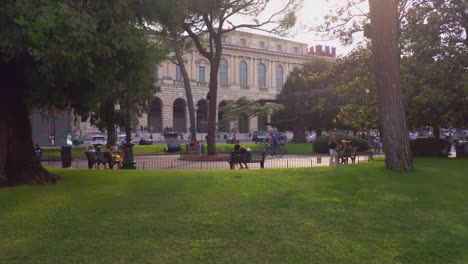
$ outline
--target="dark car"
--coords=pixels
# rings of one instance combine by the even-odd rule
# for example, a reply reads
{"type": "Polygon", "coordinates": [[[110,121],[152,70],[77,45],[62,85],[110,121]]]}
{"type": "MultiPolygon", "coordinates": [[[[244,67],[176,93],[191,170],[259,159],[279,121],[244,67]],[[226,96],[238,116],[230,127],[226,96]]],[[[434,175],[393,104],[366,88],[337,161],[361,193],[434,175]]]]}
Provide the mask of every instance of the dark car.
{"type": "Polygon", "coordinates": [[[150,139],[142,138],[139,140],[139,145],[152,145],[153,143],[154,142],[150,139]]]}
{"type": "Polygon", "coordinates": [[[252,136],[252,140],[256,143],[265,143],[267,141],[268,137],[268,132],[264,130],[258,130],[260,131],[255,131],[252,136]]]}

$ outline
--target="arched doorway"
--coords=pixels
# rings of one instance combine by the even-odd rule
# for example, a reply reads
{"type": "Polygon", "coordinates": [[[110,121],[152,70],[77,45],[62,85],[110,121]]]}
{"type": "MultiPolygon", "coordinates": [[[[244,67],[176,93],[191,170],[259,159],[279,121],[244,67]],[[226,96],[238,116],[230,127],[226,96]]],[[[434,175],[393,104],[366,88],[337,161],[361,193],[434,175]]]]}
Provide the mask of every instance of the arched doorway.
{"type": "Polygon", "coordinates": [[[249,133],[249,120],[247,116],[245,115],[240,115],[239,118],[239,122],[238,120],[239,126],[239,133],[249,133]]]}
{"type": "MultiPolygon", "coordinates": [[[[219,112],[218,113],[218,132],[230,132],[230,125],[229,121],[225,120],[224,119],[223,113],[219,112]]],[[[218,109],[219,109],[227,105],[227,101],[220,101],[218,109]]]]}
{"type": "Polygon", "coordinates": [[[207,116],[208,118],[208,104],[206,100],[202,99],[203,100],[198,101],[197,106],[196,116],[197,128],[197,132],[200,133],[207,133],[208,129],[207,116]]]}
{"type": "Polygon", "coordinates": [[[152,133],[156,133],[161,132],[162,126],[162,102],[160,98],[156,97],[155,97],[151,103],[150,107],[150,111],[148,113],[148,132],[152,133]]]}
{"type": "Polygon", "coordinates": [[[268,123],[267,115],[265,114],[259,114],[257,118],[258,118],[257,127],[258,125],[258,130],[265,130],[266,132],[267,128],[267,121],[268,123]]]}
{"type": "Polygon", "coordinates": [[[186,133],[187,132],[186,123],[186,103],[184,99],[180,98],[179,98],[174,101],[173,106],[173,131],[178,132],[186,133]]]}

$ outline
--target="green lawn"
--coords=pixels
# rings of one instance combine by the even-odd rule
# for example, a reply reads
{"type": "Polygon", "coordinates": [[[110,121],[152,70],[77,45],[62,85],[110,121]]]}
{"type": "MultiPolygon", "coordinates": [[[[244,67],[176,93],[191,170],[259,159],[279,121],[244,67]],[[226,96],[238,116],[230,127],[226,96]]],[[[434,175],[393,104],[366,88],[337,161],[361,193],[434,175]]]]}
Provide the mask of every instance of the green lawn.
{"type": "MultiPolygon", "coordinates": [[[[164,149],[168,146],[165,144],[156,144],[152,145],[134,145],[134,155],[163,155],[167,154],[164,149]]],[[[308,143],[294,144],[296,143],[287,143],[286,145],[289,154],[308,154],[312,153],[312,144],[308,143]]],[[[43,153],[42,160],[60,160],[60,148],[44,148],[43,153]]],[[[72,158],[82,159],[86,158],[85,154],[86,146],[80,146],[76,147],[72,147],[72,158]]],[[[217,151],[221,153],[227,153],[233,150],[234,146],[233,144],[218,143],[217,146],[217,151]]],[[[253,150],[264,150],[264,144],[246,143],[242,143],[241,146],[249,147],[253,150]]],[[[181,145],[184,149],[185,144],[181,145]]]]}
{"type": "Polygon", "coordinates": [[[344,166],[303,169],[285,169],[206,171],[146,171],[51,169],[54,173],[61,174],[63,178],[57,185],[41,186],[22,186],[0,189],[0,263],[419,263],[468,263],[468,160],[442,159],[417,159],[415,172],[393,172],[385,170],[382,161],[344,166]]]}

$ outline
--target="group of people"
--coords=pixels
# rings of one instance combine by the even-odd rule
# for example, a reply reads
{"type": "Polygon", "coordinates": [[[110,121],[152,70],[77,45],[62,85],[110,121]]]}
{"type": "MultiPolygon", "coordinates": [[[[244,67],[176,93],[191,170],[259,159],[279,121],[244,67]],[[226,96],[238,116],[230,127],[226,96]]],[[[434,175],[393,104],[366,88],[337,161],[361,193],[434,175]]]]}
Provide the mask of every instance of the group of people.
{"type": "MultiPolygon", "coordinates": [[[[108,169],[109,168],[109,164],[112,163],[117,165],[117,168],[121,168],[122,164],[122,158],[124,153],[124,149],[122,145],[120,146],[107,144],[105,148],[105,149],[104,153],[107,153],[107,157],[111,159],[112,160],[98,160],[97,164],[97,168],[99,169],[102,162],[103,168],[108,169]]],[[[89,145],[87,149],[87,152],[97,152],[95,146],[93,145],[89,145]]]]}
{"type": "Polygon", "coordinates": [[[330,136],[328,144],[330,157],[330,166],[346,163],[347,159],[347,154],[353,153],[352,152],[353,144],[351,140],[347,141],[348,140],[342,140],[339,144],[337,141],[336,137],[336,133],[332,133],[332,135],[330,136]]]}

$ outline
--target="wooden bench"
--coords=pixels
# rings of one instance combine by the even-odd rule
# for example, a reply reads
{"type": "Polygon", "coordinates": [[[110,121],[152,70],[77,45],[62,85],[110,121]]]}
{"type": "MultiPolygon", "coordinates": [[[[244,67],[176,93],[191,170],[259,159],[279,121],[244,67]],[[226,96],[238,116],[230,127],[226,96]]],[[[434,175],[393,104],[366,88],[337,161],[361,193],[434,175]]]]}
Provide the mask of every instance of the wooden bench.
{"type": "Polygon", "coordinates": [[[346,150],[342,153],[339,153],[338,156],[338,164],[348,164],[348,159],[352,159],[351,160],[353,164],[355,163],[356,155],[358,147],[350,147],[351,149],[350,151],[345,149],[346,150]]]}
{"type": "Polygon", "coordinates": [[[263,170],[264,166],[265,156],[265,151],[249,151],[245,152],[231,152],[229,161],[228,161],[230,165],[230,169],[234,169],[235,168],[235,164],[242,163],[260,163],[260,166],[263,170]]]}

